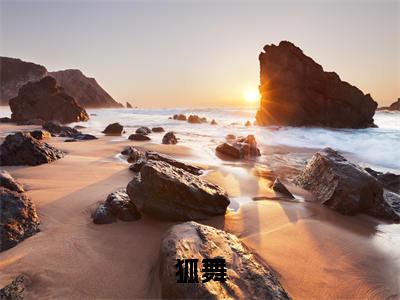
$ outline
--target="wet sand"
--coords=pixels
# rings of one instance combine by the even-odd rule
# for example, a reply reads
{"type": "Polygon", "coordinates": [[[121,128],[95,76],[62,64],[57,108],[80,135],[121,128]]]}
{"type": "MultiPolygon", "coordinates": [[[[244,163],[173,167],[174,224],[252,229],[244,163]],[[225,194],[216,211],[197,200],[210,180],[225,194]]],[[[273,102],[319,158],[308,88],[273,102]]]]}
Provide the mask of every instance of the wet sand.
{"type": "MultiPolygon", "coordinates": [[[[103,137],[98,140],[72,143],[64,143],[62,138],[53,138],[48,142],[68,153],[65,158],[49,164],[32,167],[3,167],[24,185],[37,208],[41,221],[41,232],[0,254],[0,287],[21,273],[27,275],[29,281],[26,293],[26,298],[159,298],[160,292],[158,254],[162,234],[174,223],[162,222],[146,216],[136,222],[118,222],[106,225],[94,225],[89,215],[110,192],[125,187],[132,177],[127,164],[116,156],[126,145],[140,145],[191,162],[204,161],[200,154],[183,145],[168,146],[128,141],[116,141],[114,137],[103,137]]],[[[246,165],[223,162],[207,166],[205,178],[224,187],[233,200],[237,198],[243,201],[236,211],[231,211],[224,217],[217,217],[204,222],[235,234],[263,260],[277,272],[284,287],[296,299],[318,299],[349,298],[366,299],[399,298],[399,268],[393,261],[393,253],[384,252],[376,242],[376,220],[365,216],[345,217],[317,204],[280,201],[251,201],[250,197],[276,195],[269,188],[270,181],[267,176],[259,178],[259,166],[252,164],[246,165]]],[[[10,125],[0,124],[0,136],[17,128],[10,125]]],[[[292,191],[305,198],[310,196],[290,185],[292,191]]]]}

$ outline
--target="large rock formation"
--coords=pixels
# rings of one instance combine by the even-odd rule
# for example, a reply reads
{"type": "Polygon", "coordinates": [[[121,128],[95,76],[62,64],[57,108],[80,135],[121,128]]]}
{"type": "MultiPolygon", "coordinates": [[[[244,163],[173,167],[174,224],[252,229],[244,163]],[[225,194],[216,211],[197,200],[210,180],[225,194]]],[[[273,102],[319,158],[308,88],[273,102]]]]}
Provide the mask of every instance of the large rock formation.
{"type": "Polygon", "coordinates": [[[127,185],[127,192],[132,202],[137,206],[140,211],[164,220],[178,221],[197,220],[205,219],[212,216],[225,214],[227,207],[230,202],[224,190],[218,186],[200,178],[179,168],[177,168],[165,162],[148,160],[140,169],[140,173],[127,185]]]}
{"type": "Polygon", "coordinates": [[[377,104],[369,94],[365,94],[355,86],[341,80],[335,72],[325,72],[322,67],[309,57],[303,54],[302,50],[291,43],[283,40],[278,46],[272,45],[266,45],[263,52],[259,55],[260,67],[260,92],[262,97],[260,106],[256,118],[259,125],[319,126],[341,128],[362,128],[374,126],[373,117],[377,104]]]}
{"type": "Polygon", "coordinates": [[[9,103],[12,113],[12,119],[15,121],[21,121],[33,119],[39,119],[47,121],[57,121],[63,123],[68,123],[82,121],[87,121],[89,117],[84,108],[83,108],[77,104],[74,98],[65,93],[62,87],[57,86],[56,80],[52,77],[48,76],[37,82],[29,82],[20,88],[19,92],[17,97],[11,99],[9,103]]]}
{"type": "Polygon", "coordinates": [[[40,65],[29,62],[26,62],[19,59],[6,57],[0,57],[0,105],[8,105],[9,99],[17,96],[19,88],[25,84],[30,81],[37,81],[46,76],[47,71],[45,67],[40,65]]]}
{"type": "Polygon", "coordinates": [[[400,98],[398,98],[397,101],[393,102],[390,106],[386,107],[381,107],[376,110],[383,110],[396,111],[400,111],[400,98]]]}
{"type": "Polygon", "coordinates": [[[54,72],[49,72],[49,75],[55,78],[58,84],[64,88],[66,93],[67,93],[76,99],[77,103],[86,108],[100,108],[123,107],[123,105],[115,101],[97,82],[94,78],[90,78],[85,76],[80,70],[72,69],[60,71],[54,72]]]}
{"type": "Polygon", "coordinates": [[[300,175],[295,179],[295,183],[307,190],[311,191],[314,196],[316,201],[322,203],[343,214],[352,215],[359,213],[364,213],[376,217],[392,220],[397,222],[400,221],[400,197],[391,194],[385,193],[381,182],[360,167],[348,161],[337,152],[327,147],[324,151],[318,152],[314,155],[300,175]],[[386,194],[391,197],[386,198],[386,194]]]}
{"type": "Polygon", "coordinates": [[[173,299],[290,299],[290,297],[281,285],[276,277],[269,267],[262,264],[257,259],[240,241],[236,236],[214,228],[193,222],[174,225],[165,235],[162,242],[160,255],[161,265],[160,273],[161,277],[161,298],[173,299]],[[177,283],[178,276],[176,267],[177,261],[186,258],[198,259],[197,271],[198,277],[198,283],[177,283]],[[204,283],[205,277],[202,268],[204,259],[213,259],[215,258],[224,259],[226,264],[226,282],[218,281],[216,277],[204,283]]]}

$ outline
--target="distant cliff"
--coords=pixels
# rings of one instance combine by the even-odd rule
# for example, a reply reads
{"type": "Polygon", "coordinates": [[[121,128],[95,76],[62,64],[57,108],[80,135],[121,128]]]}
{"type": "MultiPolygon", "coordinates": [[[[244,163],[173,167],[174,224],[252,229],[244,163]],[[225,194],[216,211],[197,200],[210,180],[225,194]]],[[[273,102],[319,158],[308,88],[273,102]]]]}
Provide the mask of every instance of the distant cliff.
{"type": "Polygon", "coordinates": [[[46,68],[44,66],[36,64],[30,62],[26,62],[19,59],[6,57],[0,57],[0,105],[8,105],[8,100],[18,95],[18,89],[29,81],[37,81],[46,76],[47,72],[46,68]]]}
{"type": "Polygon", "coordinates": [[[114,107],[122,107],[124,106],[114,100],[96,81],[94,78],[90,78],[85,76],[80,70],[69,69],[61,71],[53,72],[48,72],[52,77],[56,78],[58,84],[64,88],[67,93],[74,97],[79,104],[86,108],[114,107]]]}
{"type": "Polygon", "coordinates": [[[381,107],[376,110],[380,110],[378,111],[382,110],[397,111],[400,111],[400,98],[398,98],[397,101],[393,102],[390,106],[386,107],[381,107]]]}

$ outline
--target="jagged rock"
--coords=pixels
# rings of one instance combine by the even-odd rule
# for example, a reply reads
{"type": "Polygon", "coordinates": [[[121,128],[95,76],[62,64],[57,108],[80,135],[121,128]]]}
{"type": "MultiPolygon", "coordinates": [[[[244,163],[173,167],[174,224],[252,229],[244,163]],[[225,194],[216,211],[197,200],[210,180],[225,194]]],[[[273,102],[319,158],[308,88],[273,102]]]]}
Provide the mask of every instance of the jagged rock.
{"type": "Polygon", "coordinates": [[[147,135],[139,134],[131,134],[128,139],[136,141],[147,141],[152,140],[147,135]]]}
{"type": "Polygon", "coordinates": [[[6,57],[0,57],[0,105],[9,105],[9,99],[16,97],[18,94],[18,90],[29,81],[37,81],[46,76],[47,72],[46,68],[43,66],[29,62],[26,62],[19,59],[6,57]]]}
{"type": "Polygon", "coordinates": [[[121,124],[117,123],[111,123],[113,124],[109,124],[103,131],[103,133],[113,135],[118,135],[122,134],[123,130],[124,127],[121,124]]]}
{"type": "Polygon", "coordinates": [[[178,140],[173,132],[168,132],[163,136],[162,140],[162,144],[177,144],[178,142],[178,140]]]}
{"type": "Polygon", "coordinates": [[[3,143],[0,147],[0,165],[38,165],[51,162],[59,159],[63,157],[64,153],[61,151],[48,144],[35,139],[28,133],[17,132],[16,134],[8,135],[3,143]]]}
{"type": "Polygon", "coordinates": [[[224,156],[232,158],[238,159],[261,156],[260,151],[257,147],[257,143],[255,138],[253,135],[249,135],[246,137],[240,137],[235,140],[224,143],[216,147],[216,152],[224,156]]]}
{"type": "Polygon", "coordinates": [[[326,205],[335,210],[343,214],[352,215],[359,213],[364,213],[374,217],[387,219],[395,221],[400,221],[400,212],[386,200],[383,194],[383,188],[381,183],[367,172],[360,167],[348,161],[337,152],[329,148],[322,150],[314,155],[300,175],[295,179],[295,183],[305,189],[311,191],[314,196],[316,201],[326,205]]]}
{"type": "Polygon", "coordinates": [[[371,175],[377,179],[383,186],[385,188],[393,192],[400,194],[400,175],[398,175],[388,172],[384,173],[376,171],[370,168],[365,168],[365,172],[366,171],[371,175]]]}
{"type": "Polygon", "coordinates": [[[137,148],[133,147],[128,147],[122,151],[121,154],[128,156],[127,161],[133,163],[131,162],[135,162],[141,159],[146,159],[146,152],[142,150],[138,150],[137,148]]]}
{"type": "Polygon", "coordinates": [[[127,192],[131,200],[141,212],[157,217],[164,220],[178,221],[191,220],[198,220],[208,218],[212,216],[225,214],[227,207],[230,202],[224,190],[218,186],[188,172],[162,161],[152,161],[150,160],[141,167],[140,172],[127,186],[127,192]]]}
{"type": "Polygon", "coordinates": [[[46,122],[44,120],[40,119],[31,119],[29,120],[24,120],[15,122],[18,124],[16,125],[36,125],[43,126],[46,122]]]}
{"type": "Polygon", "coordinates": [[[285,196],[286,197],[293,199],[295,198],[293,195],[286,187],[278,178],[276,178],[271,187],[274,191],[279,193],[285,196]]]}
{"type": "Polygon", "coordinates": [[[167,299],[282,299],[287,300],[291,298],[281,285],[278,279],[270,268],[259,261],[241,242],[236,236],[214,228],[194,222],[188,222],[176,225],[166,232],[162,241],[160,255],[161,297],[167,299]],[[219,258],[225,259],[227,278],[225,283],[214,280],[202,283],[201,263],[205,259],[212,259],[219,258]],[[185,258],[194,258],[199,259],[198,270],[199,283],[177,283],[176,261],[185,258]]]}
{"type": "Polygon", "coordinates": [[[36,131],[31,131],[30,134],[33,138],[40,140],[47,139],[51,138],[51,133],[45,130],[34,130],[36,131]]]}
{"type": "Polygon", "coordinates": [[[58,123],[54,122],[47,122],[41,127],[45,130],[49,132],[54,136],[67,137],[71,137],[75,135],[80,133],[77,129],[69,127],[70,126],[63,126],[58,123]]]}
{"type": "Polygon", "coordinates": [[[141,168],[145,165],[147,161],[145,159],[141,159],[136,161],[130,165],[129,169],[134,172],[139,172],[141,168]]]}
{"type": "Polygon", "coordinates": [[[398,98],[396,102],[394,102],[388,107],[381,107],[376,110],[380,111],[384,110],[393,111],[400,111],[400,98],[398,98]]]}
{"type": "Polygon", "coordinates": [[[206,123],[207,121],[208,120],[204,117],[200,117],[197,115],[190,115],[187,120],[190,123],[198,123],[196,124],[202,123],[206,123]]]}
{"type": "Polygon", "coordinates": [[[4,117],[0,118],[0,123],[11,123],[14,122],[10,119],[12,118],[7,117],[4,117]]]}
{"type": "Polygon", "coordinates": [[[74,98],[65,93],[62,87],[57,86],[56,80],[52,77],[48,76],[37,82],[29,82],[20,88],[17,96],[9,100],[9,104],[12,112],[11,118],[15,121],[21,121],[35,119],[41,119],[47,121],[57,121],[63,123],[67,123],[83,121],[87,121],[89,117],[84,108],[78,105],[74,98]]]}
{"type": "Polygon", "coordinates": [[[246,127],[250,127],[252,125],[250,121],[246,121],[245,125],[246,127]]]}
{"type": "Polygon", "coordinates": [[[147,127],[139,127],[136,131],[137,134],[147,135],[151,133],[151,129],[147,127]]]}
{"type": "Polygon", "coordinates": [[[210,124],[213,125],[218,125],[218,123],[214,120],[216,119],[213,119],[210,124]]]}
{"type": "Polygon", "coordinates": [[[49,72],[49,75],[53,77],[57,80],[57,83],[65,89],[65,92],[75,98],[77,103],[83,107],[88,108],[101,108],[122,107],[124,106],[114,100],[97,82],[94,78],[89,78],[84,75],[80,70],[74,69],[65,70],[54,72],[49,72]]]}
{"type": "Polygon", "coordinates": [[[260,65],[260,92],[262,96],[261,104],[256,116],[258,125],[318,126],[342,128],[362,128],[374,126],[373,117],[377,104],[369,94],[365,95],[362,91],[346,82],[342,81],[335,72],[325,72],[322,67],[307,56],[303,54],[302,50],[290,42],[282,41],[278,46],[272,45],[266,45],[259,57],[260,65]]]}
{"type": "Polygon", "coordinates": [[[25,283],[25,276],[23,275],[19,275],[9,284],[0,289],[0,299],[3,300],[20,300],[24,299],[25,283]]]}
{"type": "Polygon", "coordinates": [[[166,131],[162,128],[164,127],[153,127],[152,130],[152,132],[158,133],[166,131]]]}
{"type": "Polygon", "coordinates": [[[19,193],[0,186],[0,251],[3,251],[13,247],[23,240],[31,236],[39,231],[39,219],[37,215],[35,207],[25,193],[19,193]]]}
{"type": "Polygon", "coordinates": [[[18,192],[20,193],[24,192],[23,186],[14,179],[7,171],[3,170],[1,170],[0,173],[0,186],[8,189],[12,191],[18,192]]]}
{"type": "Polygon", "coordinates": [[[187,117],[183,114],[175,114],[173,117],[174,120],[185,121],[187,120],[187,117]]]}
{"type": "Polygon", "coordinates": [[[133,108],[131,104],[128,102],[126,102],[126,108],[133,108]]]}
{"type": "Polygon", "coordinates": [[[104,203],[101,203],[97,208],[92,215],[93,223],[98,224],[108,224],[112,223],[116,221],[116,216],[112,215],[110,210],[106,207],[104,203]]]}

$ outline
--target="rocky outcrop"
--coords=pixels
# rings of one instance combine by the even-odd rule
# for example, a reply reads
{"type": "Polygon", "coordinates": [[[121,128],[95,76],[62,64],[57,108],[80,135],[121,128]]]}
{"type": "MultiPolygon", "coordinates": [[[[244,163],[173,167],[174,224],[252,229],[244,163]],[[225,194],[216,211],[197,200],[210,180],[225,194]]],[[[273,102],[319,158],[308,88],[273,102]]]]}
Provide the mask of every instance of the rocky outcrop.
{"type": "Polygon", "coordinates": [[[172,227],[164,236],[162,241],[160,255],[161,267],[160,271],[161,281],[161,297],[167,299],[287,299],[291,298],[281,285],[278,279],[268,266],[261,263],[240,241],[236,236],[214,228],[194,222],[187,222],[172,227]],[[205,259],[212,259],[219,258],[225,259],[227,281],[223,282],[213,280],[202,282],[203,276],[201,262],[205,259]],[[198,268],[198,283],[177,283],[177,271],[176,267],[177,261],[184,258],[194,258],[199,259],[198,268]]]}
{"type": "Polygon", "coordinates": [[[383,186],[385,188],[393,192],[400,194],[400,175],[388,172],[385,173],[376,171],[370,168],[365,168],[365,172],[366,171],[371,175],[377,179],[383,186]]]}
{"type": "Polygon", "coordinates": [[[341,128],[362,128],[374,126],[373,117],[377,104],[369,94],[365,95],[362,91],[346,82],[342,81],[335,72],[325,72],[322,67],[309,57],[303,54],[302,50],[290,42],[282,41],[278,46],[272,45],[266,45],[263,52],[259,55],[260,67],[260,92],[262,97],[260,106],[256,118],[259,125],[319,126],[341,128]]]}
{"type": "Polygon", "coordinates": [[[279,193],[288,198],[292,199],[296,198],[293,195],[281,181],[280,181],[277,177],[271,186],[271,187],[274,191],[279,193]]]}
{"type": "Polygon", "coordinates": [[[204,117],[200,117],[197,115],[190,115],[187,120],[190,123],[200,124],[201,123],[206,123],[207,121],[208,120],[204,117]]]}
{"type": "Polygon", "coordinates": [[[46,68],[43,66],[29,62],[26,62],[19,59],[6,57],[0,57],[0,105],[8,105],[10,99],[16,97],[18,94],[18,90],[29,81],[37,81],[46,76],[47,72],[46,68]]]}
{"type": "Polygon", "coordinates": [[[322,151],[315,154],[300,175],[295,179],[295,183],[307,190],[311,191],[316,201],[326,205],[335,210],[343,214],[352,215],[359,213],[364,213],[378,218],[382,218],[395,221],[400,221],[400,196],[397,204],[385,198],[382,184],[367,172],[358,166],[348,161],[337,152],[329,148],[327,148],[322,151]]]}
{"type": "Polygon", "coordinates": [[[3,170],[1,170],[0,173],[0,186],[7,189],[20,193],[24,192],[23,186],[14,179],[7,171],[3,170]]]}
{"type": "Polygon", "coordinates": [[[35,207],[25,193],[13,191],[0,186],[0,251],[3,251],[13,247],[25,239],[31,236],[39,231],[39,219],[37,215],[35,207]]]}
{"type": "Polygon", "coordinates": [[[23,300],[24,298],[25,284],[25,280],[26,280],[24,275],[18,275],[13,281],[2,288],[0,290],[0,299],[3,300],[23,300]]]}
{"type": "Polygon", "coordinates": [[[51,133],[45,130],[33,130],[35,131],[31,131],[30,134],[32,137],[38,140],[50,139],[51,137],[51,133]]]}
{"type": "Polygon", "coordinates": [[[121,124],[117,123],[111,123],[113,124],[109,124],[103,131],[103,133],[110,135],[121,135],[123,132],[123,128],[124,128],[121,124]]]}
{"type": "Polygon", "coordinates": [[[390,106],[386,107],[381,107],[376,110],[382,111],[380,110],[396,111],[400,111],[400,98],[398,98],[396,102],[393,102],[390,106]]]}
{"type": "Polygon", "coordinates": [[[124,221],[133,221],[137,220],[141,218],[141,216],[135,205],[131,202],[125,190],[120,190],[122,191],[117,191],[110,194],[108,196],[104,203],[101,203],[94,213],[92,214],[93,222],[96,224],[108,224],[114,222],[118,219],[124,221]]]}
{"type": "Polygon", "coordinates": [[[10,119],[12,118],[6,117],[1,117],[0,119],[0,123],[11,123],[14,122],[10,119]]]}
{"type": "Polygon", "coordinates": [[[134,141],[148,141],[152,139],[146,135],[142,134],[138,134],[134,133],[136,134],[132,134],[127,138],[134,141]]]}
{"type": "Polygon", "coordinates": [[[162,144],[171,144],[173,145],[178,143],[178,140],[174,133],[175,132],[168,132],[163,136],[162,140],[162,144]]]}
{"type": "Polygon", "coordinates": [[[127,192],[132,202],[137,206],[140,211],[164,220],[178,221],[206,219],[212,216],[225,214],[227,207],[230,202],[224,190],[218,186],[196,176],[179,168],[177,168],[165,162],[148,160],[140,169],[140,171],[131,182],[127,185],[127,192]]]}
{"type": "Polygon", "coordinates": [[[174,120],[185,121],[187,120],[187,117],[183,114],[175,114],[173,117],[174,120]]]}
{"type": "Polygon", "coordinates": [[[260,150],[258,149],[256,140],[253,135],[249,135],[246,137],[240,137],[234,140],[230,140],[216,147],[216,152],[224,157],[225,156],[236,159],[240,159],[260,156],[260,150]]]}
{"type": "Polygon", "coordinates": [[[68,126],[63,126],[57,123],[51,122],[46,122],[43,126],[43,128],[50,132],[52,136],[66,137],[70,138],[65,140],[65,142],[71,142],[89,140],[97,139],[97,137],[93,135],[89,134],[85,134],[77,130],[77,126],[74,127],[76,128],[72,128],[68,126]]]}
{"type": "Polygon", "coordinates": [[[51,162],[59,159],[65,156],[63,152],[44,142],[37,140],[28,133],[17,132],[16,134],[8,135],[0,147],[0,165],[38,165],[51,162]]]}
{"type": "Polygon", "coordinates": [[[12,113],[11,118],[15,121],[21,121],[35,119],[41,119],[47,121],[57,121],[61,123],[67,123],[83,121],[87,121],[89,117],[85,110],[76,103],[75,99],[64,92],[63,88],[57,86],[56,81],[54,78],[47,76],[37,82],[29,82],[20,88],[17,97],[10,99],[9,103],[12,113]]]}
{"type": "Polygon", "coordinates": [[[49,75],[53,77],[57,80],[57,83],[65,89],[65,92],[74,97],[78,104],[86,108],[100,108],[123,107],[123,105],[115,101],[97,82],[94,78],[90,78],[85,76],[80,70],[74,69],[65,70],[54,72],[49,72],[49,75]]]}

